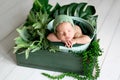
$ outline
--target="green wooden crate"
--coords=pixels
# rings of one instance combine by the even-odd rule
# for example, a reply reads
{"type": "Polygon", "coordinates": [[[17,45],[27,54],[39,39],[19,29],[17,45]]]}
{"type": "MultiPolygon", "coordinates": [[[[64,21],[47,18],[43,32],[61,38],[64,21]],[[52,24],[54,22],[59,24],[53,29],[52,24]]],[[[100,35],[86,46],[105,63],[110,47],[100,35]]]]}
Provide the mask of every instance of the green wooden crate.
{"type": "Polygon", "coordinates": [[[17,64],[23,66],[35,68],[44,69],[56,71],[65,72],[73,72],[82,74],[83,73],[82,62],[82,58],[80,58],[80,57],[76,55],[71,53],[67,53],[61,52],[52,53],[46,50],[40,50],[33,53],[30,53],[30,57],[27,59],[25,59],[25,54],[16,54],[17,64]]]}
{"type": "MultiPolygon", "coordinates": [[[[64,72],[73,72],[81,74],[83,74],[83,70],[82,59],[81,57],[74,53],[69,53],[69,52],[64,50],[63,52],[58,52],[54,53],[50,52],[47,50],[40,50],[33,53],[30,53],[28,60],[27,58],[26,60],[24,52],[23,54],[16,54],[16,58],[17,62],[18,65],[30,67],[37,68],[50,70],[64,72]]],[[[89,35],[92,40],[95,40],[96,35],[95,31],[96,33],[96,29],[95,29],[88,23],[84,20],[80,18],[74,17],[71,18],[74,20],[75,24],[80,25],[83,32],[85,34],[89,35]]],[[[79,45],[77,44],[73,46],[75,48],[80,47],[77,49],[81,49],[78,51],[83,51],[87,49],[90,44],[90,43],[88,44],[79,44],[79,45]]],[[[55,43],[50,42],[51,44],[52,45],[57,46],[55,45],[64,46],[63,43],[59,43],[55,42],[55,43]]],[[[49,27],[49,24],[48,25],[49,27]]]]}

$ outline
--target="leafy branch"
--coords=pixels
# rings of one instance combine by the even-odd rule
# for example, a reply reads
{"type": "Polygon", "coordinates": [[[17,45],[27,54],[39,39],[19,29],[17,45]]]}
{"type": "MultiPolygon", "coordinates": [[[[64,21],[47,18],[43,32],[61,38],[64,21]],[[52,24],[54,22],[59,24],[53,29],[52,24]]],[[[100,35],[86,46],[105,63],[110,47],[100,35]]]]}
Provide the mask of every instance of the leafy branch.
{"type": "Polygon", "coordinates": [[[26,60],[29,56],[29,53],[32,52],[34,52],[40,49],[47,49],[49,45],[47,39],[46,40],[47,30],[46,32],[47,28],[47,25],[50,20],[49,15],[48,16],[47,12],[42,13],[41,11],[37,12],[30,11],[30,15],[29,13],[27,20],[24,25],[19,28],[17,28],[17,32],[19,33],[19,38],[18,36],[15,40],[16,46],[14,48],[14,53],[17,53],[15,52],[20,51],[20,49],[24,48],[25,52],[26,60]]]}
{"type": "Polygon", "coordinates": [[[83,67],[84,75],[85,76],[74,73],[69,72],[71,73],[67,72],[69,73],[62,73],[61,75],[55,76],[51,76],[50,74],[42,73],[43,75],[49,78],[54,80],[55,79],[59,80],[64,78],[65,76],[72,77],[78,80],[96,80],[97,78],[98,76],[99,78],[100,68],[99,67],[97,58],[100,56],[101,56],[102,51],[99,45],[99,40],[96,40],[92,42],[87,50],[79,54],[79,53],[76,54],[80,57],[82,57],[83,62],[82,60],[83,67]],[[94,65],[96,70],[95,71],[95,75],[93,75],[93,73],[94,65]]]}
{"type": "Polygon", "coordinates": [[[64,78],[66,76],[73,77],[74,79],[81,80],[86,80],[86,77],[81,75],[70,72],[68,73],[64,73],[57,76],[52,76],[46,73],[43,73],[41,74],[51,79],[56,80],[54,79],[59,80],[60,80],[64,78]]]}

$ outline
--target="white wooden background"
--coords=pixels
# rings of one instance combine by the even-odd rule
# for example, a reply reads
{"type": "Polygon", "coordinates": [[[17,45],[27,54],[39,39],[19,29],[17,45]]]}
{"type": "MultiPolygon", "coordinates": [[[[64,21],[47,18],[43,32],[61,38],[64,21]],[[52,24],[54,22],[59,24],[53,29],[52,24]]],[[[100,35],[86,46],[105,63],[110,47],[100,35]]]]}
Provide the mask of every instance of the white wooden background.
{"type": "MultiPolygon", "coordinates": [[[[15,29],[24,22],[28,13],[32,6],[33,1],[31,0],[0,0],[0,80],[50,80],[41,74],[42,72],[46,72],[51,74],[52,75],[56,75],[60,74],[59,72],[55,72],[51,71],[36,69],[31,68],[23,67],[16,65],[15,55],[13,53],[13,49],[14,43],[13,39],[17,36],[15,29]]],[[[100,38],[100,44],[104,51],[103,55],[99,58],[99,64],[101,69],[100,76],[98,79],[99,80],[120,80],[120,47],[119,49],[120,43],[120,0],[65,0],[49,0],[49,3],[55,5],[56,3],[57,2],[61,4],[61,5],[66,4],[68,4],[72,2],[88,2],[88,4],[91,4],[95,6],[97,11],[98,16],[99,14],[98,23],[98,28],[97,35],[98,33],[98,38],[100,38]]],[[[74,79],[70,77],[66,77],[62,80],[74,80],[74,79]]]]}

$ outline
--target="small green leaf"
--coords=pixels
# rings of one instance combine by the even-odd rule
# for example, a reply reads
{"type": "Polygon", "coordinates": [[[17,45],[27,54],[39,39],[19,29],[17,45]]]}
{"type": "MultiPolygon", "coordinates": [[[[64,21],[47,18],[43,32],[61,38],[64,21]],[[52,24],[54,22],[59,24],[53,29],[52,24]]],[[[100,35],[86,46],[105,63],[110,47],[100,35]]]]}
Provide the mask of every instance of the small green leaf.
{"type": "Polygon", "coordinates": [[[50,4],[48,4],[47,9],[48,12],[47,12],[49,15],[51,8],[54,7],[50,4]]]}
{"type": "Polygon", "coordinates": [[[49,17],[55,18],[55,15],[57,14],[54,14],[56,10],[60,9],[60,5],[57,3],[53,9],[51,11],[49,17]]]}
{"type": "Polygon", "coordinates": [[[36,17],[33,11],[30,11],[29,15],[28,16],[28,21],[33,23],[36,22],[36,17]]]}
{"type": "Polygon", "coordinates": [[[72,3],[68,6],[67,11],[67,15],[72,16],[74,15],[75,8],[79,5],[76,3],[72,3]]]}
{"type": "Polygon", "coordinates": [[[90,24],[91,22],[91,24],[96,30],[97,25],[97,21],[98,15],[94,15],[96,16],[88,16],[87,19],[89,22],[90,24]]]}
{"type": "Polygon", "coordinates": [[[31,37],[29,33],[28,32],[27,27],[23,27],[21,28],[17,28],[17,31],[23,40],[28,41],[29,41],[30,36],[31,37]]]}
{"type": "Polygon", "coordinates": [[[88,8],[85,9],[85,12],[89,15],[94,15],[96,12],[95,8],[93,8],[95,7],[90,5],[86,7],[88,8]]]}
{"type": "Polygon", "coordinates": [[[39,48],[41,47],[37,47],[35,48],[30,52],[35,52],[41,49],[39,48]]]}
{"type": "Polygon", "coordinates": [[[25,58],[28,59],[30,52],[31,49],[29,47],[27,50],[26,48],[25,54],[25,58]]]}
{"type": "Polygon", "coordinates": [[[41,39],[42,38],[43,40],[44,36],[44,33],[41,31],[37,30],[37,32],[41,39]]]}
{"type": "Polygon", "coordinates": [[[14,48],[14,53],[15,53],[20,49],[24,48],[28,48],[30,45],[30,41],[29,43],[25,41],[20,37],[16,37],[18,38],[15,38],[15,42],[16,46],[14,48]]]}
{"type": "Polygon", "coordinates": [[[79,3],[75,10],[74,15],[74,16],[79,17],[81,17],[82,13],[83,15],[83,11],[84,7],[88,4],[86,3],[79,3]]]}
{"type": "Polygon", "coordinates": [[[14,49],[13,53],[15,53],[22,47],[14,47],[14,49]]]}
{"type": "Polygon", "coordinates": [[[16,43],[18,47],[25,48],[29,46],[30,45],[30,41],[29,43],[25,41],[20,37],[16,37],[18,38],[15,38],[15,43],[16,43]]]}
{"type": "Polygon", "coordinates": [[[32,6],[32,11],[36,12],[40,10],[43,6],[40,2],[39,0],[34,0],[33,7],[32,6]]]}
{"type": "Polygon", "coordinates": [[[62,6],[59,11],[60,14],[67,14],[67,6],[62,6]]]}
{"type": "Polygon", "coordinates": [[[34,29],[40,29],[42,26],[43,25],[39,23],[39,22],[33,24],[34,29]]]}

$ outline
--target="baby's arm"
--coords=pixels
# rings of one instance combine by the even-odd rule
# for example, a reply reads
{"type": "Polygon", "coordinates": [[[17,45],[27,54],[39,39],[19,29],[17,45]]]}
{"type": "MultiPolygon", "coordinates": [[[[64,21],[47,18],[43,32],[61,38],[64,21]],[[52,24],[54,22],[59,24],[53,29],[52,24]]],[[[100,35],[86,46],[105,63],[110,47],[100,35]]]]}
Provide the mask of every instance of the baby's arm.
{"type": "Polygon", "coordinates": [[[85,44],[90,42],[91,40],[89,36],[85,35],[81,35],[81,36],[73,39],[73,42],[77,44],[85,44]]]}
{"type": "Polygon", "coordinates": [[[73,43],[80,44],[85,44],[90,42],[91,40],[89,36],[88,35],[84,35],[82,32],[81,28],[79,26],[75,26],[76,33],[75,34],[73,41],[73,43]],[[74,41],[75,41],[75,42],[74,43],[74,41]]]}
{"type": "Polygon", "coordinates": [[[85,44],[90,42],[92,40],[88,37],[90,36],[85,35],[81,35],[83,36],[76,38],[71,39],[73,40],[69,40],[65,42],[66,46],[70,48],[71,47],[75,44],[85,44]]]}
{"type": "Polygon", "coordinates": [[[50,33],[47,37],[48,40],[52,42],[61,42],[61,40],[57,38],[57,37],[54,33],[50,33]]]}

